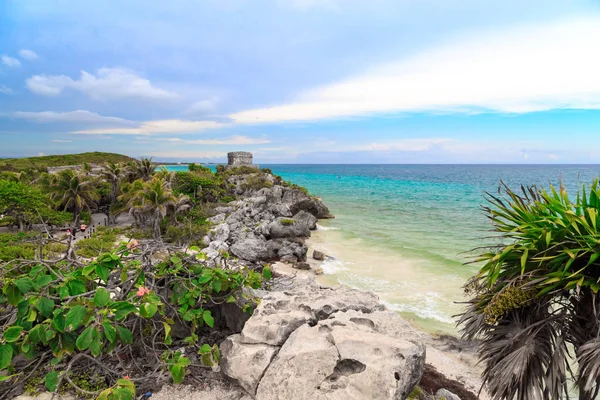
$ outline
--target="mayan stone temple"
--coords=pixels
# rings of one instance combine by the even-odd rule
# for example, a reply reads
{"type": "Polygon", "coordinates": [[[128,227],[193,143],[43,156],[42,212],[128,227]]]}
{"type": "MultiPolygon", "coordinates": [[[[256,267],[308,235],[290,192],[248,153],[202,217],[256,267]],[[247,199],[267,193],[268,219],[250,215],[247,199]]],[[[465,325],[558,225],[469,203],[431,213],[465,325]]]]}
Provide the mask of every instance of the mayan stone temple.
{"type": "Polygon", "coordinates": [[[252,153],[239,151],[240,152],[228,152],[228,163],[227,167],[230,168],[241,166],[244,166],[258,168],[258,166],[253,164],[253,157],[252,153]]]}

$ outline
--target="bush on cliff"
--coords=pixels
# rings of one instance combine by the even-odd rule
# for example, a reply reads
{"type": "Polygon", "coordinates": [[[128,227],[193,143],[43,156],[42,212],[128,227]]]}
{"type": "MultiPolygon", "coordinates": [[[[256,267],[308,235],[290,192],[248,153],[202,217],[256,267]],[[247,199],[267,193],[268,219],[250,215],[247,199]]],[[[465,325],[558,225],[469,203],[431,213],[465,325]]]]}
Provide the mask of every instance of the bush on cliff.
{"type": "Polygon", "coordinates": [[[57,392],[67,384],[80,395],[109,399],[134,399],[137,394],[156,389],[165,383],[165,371],[174,383],[181,383],[194,359],[194,366],[210,365],[218,361],[220,352],[208,330],[216,324],[213,312],[222,303],[244,304],[244,309],[250,311],[254,303],[241,291],[245,287],[260,288],[264,281],[260,273],[246,269],[208,268],[198,257],[163,246],[158,242],[148,242],[141,245],[131,241],[89,263],[71,260],[25,262],[13,261],[0,266],[0,398],[12,398],[22,392],[24,384],[31,386],[31,377],[42,376],[46,390],[57,392]],[[79,383],[74,374],[78,371],[100,374],[102,380],[95,388],[105,388],[101,393],[79,383]],[[153,254],[160,250],[162,261],[152,261],[153,254]]]}
{"type": "Polygon", "coordinates": [[[579,400],[595,399],[600,388],[600,198],[600,185],[597,179],[590,185],[583,185],[573,202],[564,189],[550,186],[549,190],[540,190],[535,187],[523,188],[519,194],[502,185],[499,195],[488,194],[489,207],[483,208],[499,236],[500,244],[483,253],[476,261],[485,262],[479,273],[464,287],[471,298],[460,320],[464,335],[468,340],[480,336],[483,341],[478,353],[485,366],[483,377],[493,399],[556,399],[568,397],[568,379],[572,376],[579,390],[579,400]],[[570,347],[573,347],[577,371],[571,369],[570,347]]]}

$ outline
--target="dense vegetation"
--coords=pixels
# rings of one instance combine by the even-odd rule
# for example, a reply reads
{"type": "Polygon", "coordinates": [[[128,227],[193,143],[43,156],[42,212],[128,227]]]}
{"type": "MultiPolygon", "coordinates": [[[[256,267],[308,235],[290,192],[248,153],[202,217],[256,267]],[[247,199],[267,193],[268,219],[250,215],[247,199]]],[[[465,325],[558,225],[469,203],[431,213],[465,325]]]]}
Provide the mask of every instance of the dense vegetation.
{"type": "Polygon", "coordinates": [[[93,164],[116,163],[124,163],[134,161],[130,157],[114,153],[96,152],[86,152],[88,153],[43,156],[26,158],[0,159],[0,171],[15,171],[15,172],[33,169],[36,170],[42,170],[48,167],[79,165],[86,163],[93,164]]]}
{"type": "MultiPolygon", "coordinates": [[[[75,390],[79,396],[106,399],[131,399],[170,380],[175,383],[183,382],[187,369],[209,366],[220,358],[216,338],[210,330],[219,324],[220,307],[225,304],[235,304],[249,313],[256,303],[241,290],[245,287],[259,288],[271,274],[268,267],[258,271],[231,267],[228,253],[222,253],[223,263],[215,267],[208,267],[195,244],[201,240],[209,228],[207,220],[213,206],[235,199],[235,188],[226,180],[244,171],[220,169],[217,173],[193,164],[188,172],[157,171],[150,158],[123,163],[87,164],[78,169],[68,169],[52,174],[39,170],[4,172],[0,175],[0,223],[18,232],[0,234],[0,399],[10,398],[26,389],[33,394],[42,386],[51,391],[75,390]],[[91,237],[74,240],[65,229],[75,230],[95,212],[106,212],[111,223],[124,213],[133,216],[133,226],[97,228],[91,237]]],[[[265,185],[261,172],[253,185],[265,185]]]]}
{"type": "Polygon", "coordinates": [[[600,185],[597,180],[590,185],[583,185],[573,202],[563,188],[550,187],[549,191],[532,188],[523,188],[520,194],[503,185],[498,196],[488,195],[489,205],[485,211],[499,235],[500,244],[487,250],[477,261],[485,262],[480,272],[464,287],[471,298],[460,322],[466,339],[483,338],[478,354],[485,366],[483,377],[493,399],[553,399],[568,398],[570,379],[577,385],[580,400],[590,400],[597,397],[600,386],[600,185]]]}

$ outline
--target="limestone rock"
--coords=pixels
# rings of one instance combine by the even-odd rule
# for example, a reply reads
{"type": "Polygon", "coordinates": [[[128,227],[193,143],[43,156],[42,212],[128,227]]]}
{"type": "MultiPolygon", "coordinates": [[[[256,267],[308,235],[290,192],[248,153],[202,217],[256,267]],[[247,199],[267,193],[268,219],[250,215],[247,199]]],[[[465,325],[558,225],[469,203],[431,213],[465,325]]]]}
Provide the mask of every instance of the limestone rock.
{"type": "Polygon", "coordinates": [[[295,264],[294,263],[293,268],[301,270],[309,270],[311,269],[310,264],[309,264],[305,262],[299,262],[295,264]]]}
{"type": "Polygon", "coordinates": [[[273,248],[278,246],[277,253],[278,257],[283,261],[295,262],[300,261],[305,261],[308,249],[306,245],[291,241],[287,240],[281,240],[277,241],[271,241],[279,244],[275,245],[272,245],[273,248]]]}
{"type": "Polygon", "coordinates": [[[278,218],[270,223],[269,228],[271,238],[286,238],[309,237],[311,233],[307,224],[294,219],[278,218]]]}
{"type": "Polygon", "coordinates": [[[325,260],[326,256],[325,254],[317,250],[313,250],[313,256],[312,254],[313,259],[321,261],[325,260]]]}
{"type": "Polygon", "coordinates": [[[442,388],[436,392],[436,395],[438,399],[451,400],[461,400],[460,397],[446,389],[442,388]]]}
{"type": "Polygon", "coordinates": [[[218,241],[224,242],[225,241],[229,238],[230,232],[230,228],[228,224],[224,222],[218,225],[211,231],[211,235],[213,239],[213,240],[218,241]]]}
{"type": "Polygon", "coordinates": [[[271,259],[274,257],[274,253],[268,248],[266,241],[253,238],[248,238],[234,243],[230,248],[230,252],[240,259],[248,261],[255,262],[271,259]]]}
{"type": "Polygon", "coordinates": [[[292,216],[292,212],[290,210],[288,205],[282,203],[279,203],[275,204],[270,207],[270,211],[276,216],[285,217],[290,217],[292,216]]]}
{"type": "Polygon", "coordinates": [[[238,382],[242,388],[252,395],[255,395],[258,384],[264,372],[279,349],[278,347],[264,344],[242,344],[240,341],[240,334],[230,336],[219,346],[224,360],[220,363],[221,371],[238,382]]]}
{"type": "Polygon", "coordinates": [[[424,367],[425,347],[416,340],[419,336],[397,313],[386,310],[379,302],[376,295],[344,287],[327,288],[317,285],[312,278],[300,280],[293,286],[271,292],[256,292],[262,299],[254,314],[246,323],[240,335],[231,338],[223,351],[222,370],[229,376],[235,379],[258,400],[285,399],[405,399],[420,379],[424,367]]]}
{"type": "Polygon", "coordinates": [[[293,216],[293,219],[301,223],[303,223],[307,225],[310,230],[315,230],[317,227],[317,223],[318,219],[313,215],[308,212],[302,210],[297,213],[297,214],[293,216]]]}
{"type": "Polygon", "coordinates": [[[226,215],[224,214],[217,214],[216,216],[206,219],[213,224],[218,224],[226,220],[226,215]]]}

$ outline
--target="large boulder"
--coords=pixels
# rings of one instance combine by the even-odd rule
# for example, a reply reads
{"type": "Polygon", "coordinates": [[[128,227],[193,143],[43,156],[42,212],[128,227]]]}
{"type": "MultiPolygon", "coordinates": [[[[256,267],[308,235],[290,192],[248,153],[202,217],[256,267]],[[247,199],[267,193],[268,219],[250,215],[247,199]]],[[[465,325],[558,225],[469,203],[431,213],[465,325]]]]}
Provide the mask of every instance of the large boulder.
{"type": "Polygon", "coordinates": [[[295,214],[301,210],[306,211],[319,219],[333,218],[328,209],[322,202],[320,198],[310,196],[302,191],[291,188],[285,188],[283,192],[282,202],[288,205],[292,213],[295,214]]]}
{"type": "Polygon", "coordinates": [[[230,337],[222,348],[221,366],[224,373],[237,381],[257,400],[292,399],[405,399],[420,379],[424,367],[425,347],[415,340],[418,336],[398,314],[387,310],[379,303],[376,295],[344,287],[323,288],[310,279],[281,290],[259,294],[263,298],[252,316],[246,323],[241,334],[230,337]]]}
{"type": "Polygon", "coordinates": [[[229,238],[230,232],[230,227],[227,223],[223,222],[218,225],[212,230],[211,229],[210,235],[214,241],[224,242],[225,241],[229,238]]]}
{"type": "Polygon", "coordinates": [[[299,221],[295,219],[285,218],[278,218],[270,223],[269,227],[270,237],[275,239],[278,238],[288,238],[309,237],[310,233],[309,226],[303,221],[299,221]]]}
{"type": "Polygon", "coordinates": [[[269,240],[270,248],[276,250],[276,254],[281,261],[289,262],[306,261],[306,255],[308,251],[308,247],[304,244],[296,241],[292,241],[284,239],[277,239],[275,240],[269,240]]]}
{"type": "Polygon", "coordinates": [[[311,230],[315,230],[317,227],[317,223],[318,219],[313,215],[306,211],[302,210],[292,217],[292,218],[300,223],[304,224],[311,230]]]}
{"type": "Polygon", "coordinates": [[[275,254],[270,249],[266,241],[256,238],[247,238],[234,243],[230,248],[230,252],[240,259],[252,262],[258,262],[274,258],[275,254]]]}

